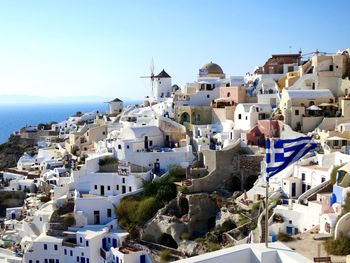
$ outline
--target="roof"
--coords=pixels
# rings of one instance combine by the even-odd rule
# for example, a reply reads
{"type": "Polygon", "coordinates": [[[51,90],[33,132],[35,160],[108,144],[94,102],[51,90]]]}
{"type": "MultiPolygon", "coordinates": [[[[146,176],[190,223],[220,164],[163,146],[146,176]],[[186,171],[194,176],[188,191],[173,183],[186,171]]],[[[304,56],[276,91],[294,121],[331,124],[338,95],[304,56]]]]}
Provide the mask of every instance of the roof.
{"type": "Polygon", "coordinates": [[[163,69],[159,74],[154,77],[158,78],[171,78],[171,76],[163,69]]]}
{"type": "Polygon", "coordinates": [[[63,239],[61,238],[50,236],[49,236],[44,233],[40,235],[34,240],[37,242],[54,243],[58,243],[62,242],[63,239]]]}
{"type": "Polygon", "coordinates": [[[323,90],[286,90],[286,91],[291,99],[294,98],[307,98],[311,99],[316,98],[332,98],[334,97],[331,91],[327,89],[323,90]]]}
{"type": "Polygon", "coordinates": [[[158,136],[163,135],[160,129],[156,126],[141,126],[139,127],[126,127],[122,129],[121,135],[122,139],[127,140],[131,140],[143,138],[145,136],[158,136]]]}
{"type": "Polygon", "coordinates": [[[224,74],[223,70],[222,69],[218,64],[211,62],[201,67],[200,72],[199,74],[201,75],[218,74],[224,74]]]}
{"type": "Polygon", "coordinates": [[[283,57],[293,57],[298,58],[302,55],[298,53],[296,54],[274,54],[273,53],[272,58],[283,57]]]}
{"type": "Polygon", "coordinates": [[[115,100],[109,101],[112,102],[124,102],[118,98],[113,99],[115,100]]]}

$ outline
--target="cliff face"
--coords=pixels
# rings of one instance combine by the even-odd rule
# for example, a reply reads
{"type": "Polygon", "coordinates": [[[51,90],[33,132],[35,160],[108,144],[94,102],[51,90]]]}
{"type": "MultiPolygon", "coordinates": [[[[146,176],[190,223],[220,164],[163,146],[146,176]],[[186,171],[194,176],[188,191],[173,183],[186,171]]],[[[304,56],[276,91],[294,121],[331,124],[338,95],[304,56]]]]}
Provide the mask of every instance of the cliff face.
{"type": "Polygon", "coordinates": [[[33,146],[34,146],[33,140],[23,139],[18,136],[11,136],[7,142],[0,145],[0,171],[4,169],[16,166],[18,159],[22,156],[24,152],[29,152],[33,150],[33,146]]]}

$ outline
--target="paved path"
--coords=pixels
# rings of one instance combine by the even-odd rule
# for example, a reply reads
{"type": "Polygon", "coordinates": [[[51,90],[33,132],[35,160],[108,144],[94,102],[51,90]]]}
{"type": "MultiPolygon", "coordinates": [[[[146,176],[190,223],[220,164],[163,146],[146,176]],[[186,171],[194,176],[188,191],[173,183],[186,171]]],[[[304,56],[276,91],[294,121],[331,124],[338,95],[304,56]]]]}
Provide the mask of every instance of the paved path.
{"type": "MultiPolygon", "coordinates": [[[[313,260],[313,258],[318,256],[318,247],[320,247],[320,256],[322,257],[327,256],[327,252],[325,250],[323,245],[324,241],[322,240],[315,240],[313,239],[314,235],[308,232],[300,234],[293,236],[296,240],[288,242],[283,242],[285,245],[291,248],[296,250],[299,253],[312,260],[313,260]]],[[[341,262],[345,263],[346,261],[346,257],[344,256],[331,256],[332,262],[333,263],[341,263],[341,262]]]]}

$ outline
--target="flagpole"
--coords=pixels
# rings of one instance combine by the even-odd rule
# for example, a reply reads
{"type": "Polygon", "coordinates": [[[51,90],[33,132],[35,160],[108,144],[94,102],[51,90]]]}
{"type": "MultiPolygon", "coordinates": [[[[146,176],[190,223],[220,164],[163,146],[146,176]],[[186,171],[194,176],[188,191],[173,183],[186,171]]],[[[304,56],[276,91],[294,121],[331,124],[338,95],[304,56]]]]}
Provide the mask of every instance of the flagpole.
{"type": "Polygon", "coordinates": [[[266,188],[265,205],[265,245],[267,249],[268,246],[268,201],[269,185],[269,181],[267,175],[266,177],[266,188]]]}

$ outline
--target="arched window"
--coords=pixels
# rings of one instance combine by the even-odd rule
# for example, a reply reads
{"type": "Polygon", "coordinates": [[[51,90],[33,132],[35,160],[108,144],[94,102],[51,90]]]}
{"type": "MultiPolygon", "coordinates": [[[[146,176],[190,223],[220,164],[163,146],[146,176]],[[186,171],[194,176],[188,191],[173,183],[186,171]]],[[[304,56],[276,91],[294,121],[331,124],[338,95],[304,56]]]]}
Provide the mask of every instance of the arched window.
{"type": "Polygon", "coordinates": [[[230,97],[230,92],[228,92],[227,95],[227,97],[230,97]]]}

